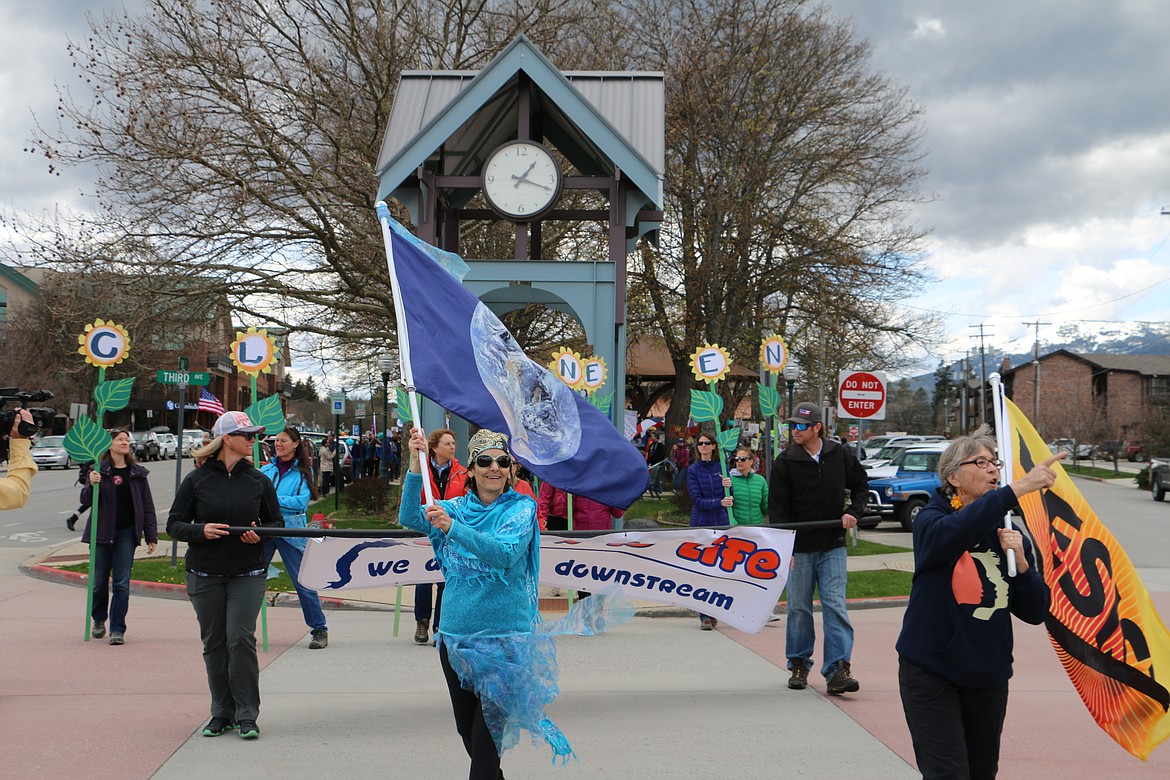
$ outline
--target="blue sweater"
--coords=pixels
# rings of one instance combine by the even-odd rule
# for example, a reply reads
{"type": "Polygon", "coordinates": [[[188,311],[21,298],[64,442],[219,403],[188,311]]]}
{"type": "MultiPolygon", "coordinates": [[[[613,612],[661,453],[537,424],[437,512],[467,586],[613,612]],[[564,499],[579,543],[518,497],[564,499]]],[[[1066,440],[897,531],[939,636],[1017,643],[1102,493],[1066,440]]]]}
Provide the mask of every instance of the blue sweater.
{"type": "MultiPolygon", "coordinates": [[[[427,521],[423,506],[405,499],[400,505],[399,522],[404,527],[425,533],[429,537],[446,582],[443,598],[443,617],[439,632],[444,635],[461,636],[484,632],[490,635],[532,631],[537,618],[535,594],[538,570],[536,503],[529,497],[510,490],[485,507],[473,492],[439,503],[451,518],[450,530],[445,534],[427,521]]],[[[419,495],[422,488],[421,474],[407,472],[401,494],[406,497],[419,495]]]]}
{"type": "Polygon", "coordinates": [[[726,526],[731,524],[727,508],[720,505],[724,495],[721,469],[718,454],[709,461],[698,459],[687,468],[687,484],[692,502],[690,526],[726,526]]]}
{"type": "Polygon", "coordinates": [[[901,657],[964,688],[994,688],[1004,685],[1012,675],[1012,614],[1030,624],[1041,624],[1049,612],[1050,592],[1036,566],[1030,541],[1023,539],[1028,571],[1010,580],[1007,575],[1007,562],[997,537],[997,529],[1003,525],[1004,514],[1018,503],[1011,487],[1002,487],[985,495],[956,512],[947,499],[939,490],[915,518],[913,533],[915,568],[910,597],[896,649],[901,657]]]}

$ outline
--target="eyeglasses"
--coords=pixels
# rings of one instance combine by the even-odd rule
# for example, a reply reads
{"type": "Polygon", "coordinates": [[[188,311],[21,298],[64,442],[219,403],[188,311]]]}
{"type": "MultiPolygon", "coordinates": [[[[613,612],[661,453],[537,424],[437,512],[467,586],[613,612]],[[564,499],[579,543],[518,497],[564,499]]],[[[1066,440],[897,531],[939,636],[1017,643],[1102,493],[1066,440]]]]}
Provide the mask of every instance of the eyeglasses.
{"type": "Polygon", "coordinates": [[[811,428],[814,423],[794,423],[793,426],[795,430],[800,431],[805,431],[811,428]]]}
{"type": "Polygon", "coordinates": [[[751,460],[752,458],[748,456],[739,456],[735,457],[735,462],[742,462],[751,460]]]}
{"type": "Polygon", "coordinates": [[[494,458],[489,455],[483,454],[476,457],[475,464],[481,468],[490,468],[493,462],[497,464],[502,469],[506,469],[510,468],[512,464],[512,460],[509,456],[505,455],[498,456],[494,458]]]}
{"type": "Polygon", "coordinates": [[[714,446],[714,442],[706,441],[699,441],[696,446],[714,446]]]}
{"type": "Polygon", "coordinates": [[[1003,466],[1003,461],[999,459],[990,459],[981,456],[967,461],[960,462],[957,466],[974,465],[980,469],[987,469],[989,465],[992,465],[998,469],[1003,466]]]}
{"type": "Polygon", "coordinates": [[[236,436],[241,437],[248,441],[251,441],[255,439],[255,432],[234,432],[226,435],[232,436],[236,436]]]}

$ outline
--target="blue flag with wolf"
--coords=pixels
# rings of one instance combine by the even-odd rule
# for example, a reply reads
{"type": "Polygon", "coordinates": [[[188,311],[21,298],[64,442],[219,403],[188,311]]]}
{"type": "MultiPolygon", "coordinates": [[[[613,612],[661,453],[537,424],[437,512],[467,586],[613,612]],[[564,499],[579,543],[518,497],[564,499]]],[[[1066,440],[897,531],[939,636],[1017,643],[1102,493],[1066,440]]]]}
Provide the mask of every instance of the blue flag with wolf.
{"type": "Polygon", "coordinates": [[[428,246],[392,218],[384,203],[377,205],[398,312],[400,350],[404,382],[446,409],[483,428],[509,433],[513,455],[535,475],[563,490],[624,510],[641,496],[650,484],[645,459],[602,413],[545,368],[530,359],[498,318],[460,282],[468,266],[456,255],[428,246]]]}

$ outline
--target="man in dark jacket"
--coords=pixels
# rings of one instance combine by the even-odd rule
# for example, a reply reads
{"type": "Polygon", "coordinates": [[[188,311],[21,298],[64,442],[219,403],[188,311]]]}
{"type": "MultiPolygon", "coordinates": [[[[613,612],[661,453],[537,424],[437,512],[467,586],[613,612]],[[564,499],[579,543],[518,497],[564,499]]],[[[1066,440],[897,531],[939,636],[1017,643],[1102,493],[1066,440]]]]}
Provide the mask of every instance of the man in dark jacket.
{"type": "Polygon", "coordinates": [[[850,449],[824,438],[820,405],[806,402],[798,404],[788,421],[792,428],[793,445],[780,454],[774,465],[769,486],[769,523],[797,523],[840,519],[840,527],[797,530],[792,567],[787,584],[786,654],[791,672],[788,688],[805,689],[815,641],[812,607],[813,591],[819,590],[822,609],[824,637],[824,659],[821,667],[830,695],[859,691],[859,684],[849,670],[854,632],[848,616],[845,595],[847,578],[845,540],[846,529],[853,528],[864,513],[868,489],[866,472],[850,449]]]}

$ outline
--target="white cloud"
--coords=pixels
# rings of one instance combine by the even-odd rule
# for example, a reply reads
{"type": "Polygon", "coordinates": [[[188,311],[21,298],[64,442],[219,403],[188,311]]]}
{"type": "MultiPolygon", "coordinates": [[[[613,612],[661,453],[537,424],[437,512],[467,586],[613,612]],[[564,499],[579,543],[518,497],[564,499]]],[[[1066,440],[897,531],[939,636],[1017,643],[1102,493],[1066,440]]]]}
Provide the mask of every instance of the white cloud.
{"type": "Polygon", "coordinates": [[[936,18],[917,19],[914,28],[911,33],[911,37],[916,38],[922,38],[942,36],[946,34],[945,26],[941,20],[936,18]]]}

